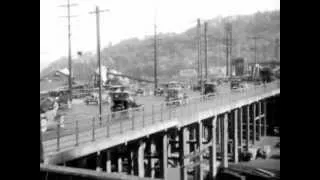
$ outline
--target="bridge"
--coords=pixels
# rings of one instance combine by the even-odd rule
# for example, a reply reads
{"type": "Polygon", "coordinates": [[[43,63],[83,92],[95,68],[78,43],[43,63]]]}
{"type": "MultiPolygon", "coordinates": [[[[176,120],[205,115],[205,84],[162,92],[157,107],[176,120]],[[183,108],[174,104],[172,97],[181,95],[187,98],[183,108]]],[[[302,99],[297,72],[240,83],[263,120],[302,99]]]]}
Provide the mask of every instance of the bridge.
{"type": "MultiPolygon", "coordinates": [[[[103,173],[106,180],[117,177],[111,175],[115,173],[118,178],[126,178],[133,179],[138,177],[142,178],[179,179],[187,179],[189,175],[204,179],[204,168],[208,171],[210,176],[215,177],[219,167],[228,167],[230,161],[236,164],[239,160],[239,153],[243,150],[248,150],[266,135],[268,126],[267,121],[267,104],[270,99],[280,96],[280,80],[272,83],[237,91],[222,93],[216,96],[201,96],[190,98],[188,103],[180,106],[168,106],[164,104],[152,105],[152,107],[142,107],[125,111],[113,113],[100,117],[93,117],[89,120],[84,121],[76,120],[69,124],[69,130],[62,132],[58,124],[57,132],[49,138],[43,137],[44,164],[40,165],[41,172],[60,172],[60,174],[67,174],[73,172],[72,168],[91,169],[95,175],[91,175],[93,179],[101,179],[99,173],[103,173]],[[209,164],[208,168],[203,164],[209,164]],[[68,166],[63,170],[63,166],[68,166]]],[[[87,170],[83,170],[83,174],[88,174],[87,170]]]]}

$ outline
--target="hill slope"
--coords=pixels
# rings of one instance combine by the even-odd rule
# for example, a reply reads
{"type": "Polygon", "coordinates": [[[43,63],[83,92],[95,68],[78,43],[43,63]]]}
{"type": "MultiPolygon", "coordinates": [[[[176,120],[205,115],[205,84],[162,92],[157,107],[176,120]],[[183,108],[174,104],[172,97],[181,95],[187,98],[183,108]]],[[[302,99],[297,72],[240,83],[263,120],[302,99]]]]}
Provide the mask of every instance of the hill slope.
{"type": "MultiPolygon", "coordinates": [[[[274,57],[275,42],[275,38],[280,38],[280,11],[272,11],[270,12],[259,12],[252,15],[246,15],[221,18],[215,18],[208,21],[208,63],[209,67],[225,65],[225,57],[224,46],[222,42],[217,40],[223,38],[224,23],[227,18],[231,19],[233,26],[233,44],[232,53],[234,57],[240,55],[248,60],[252,62],[254,56],[252,48],[254,42],[247,37],[257,35],[264,37],[266,39],[257,41],[258,53],[258,61],[268,61],[274,57]]],[[[101,56],[103,65],[110,66],[126,74],[138,77],[153,77],[154,54],[153,45],[153,37],[146,37],[143,41],[136,38],[129,39],[121,42],[109,48],[102,49],[101,56]]],[[[196,67],[196,28],[194,27],[180,34],[170,33],[158,35],[161,40],[158,47],[159,75],[162,78],[172,77],[178,74],[179,70],[196,67]]],[[[87,81],[97,66],[95,54],[85,53],[80,59],[75,59],[73,63],[73,70],[75,78],[79,80],[87,81]]],[[[67,58],[60,58],[43,70],[40,75],[44,75],[53,70],[60,69],[67,67],[67,58]]],[[[200,30],[203,36],[203,25],[200,30]]]]}

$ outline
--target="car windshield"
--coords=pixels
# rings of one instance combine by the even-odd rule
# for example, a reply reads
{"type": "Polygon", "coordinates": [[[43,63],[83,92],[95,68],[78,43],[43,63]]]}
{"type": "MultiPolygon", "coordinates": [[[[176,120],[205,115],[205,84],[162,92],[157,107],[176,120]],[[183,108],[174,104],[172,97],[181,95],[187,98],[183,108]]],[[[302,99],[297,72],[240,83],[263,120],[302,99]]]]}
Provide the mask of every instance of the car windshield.
{"type": "Polygon", "coordinates": [[[177,96],[179,92],[179,91],[175,89],[172,89],[168,90],[168,95],[171,96],[177,96]]]}
{"type": "Polygon", "coordinates": [[[129,95],[128,93],[114,93],[110,96],[115,100],[119,100],[126,99],[130,96],[129,95]]]}

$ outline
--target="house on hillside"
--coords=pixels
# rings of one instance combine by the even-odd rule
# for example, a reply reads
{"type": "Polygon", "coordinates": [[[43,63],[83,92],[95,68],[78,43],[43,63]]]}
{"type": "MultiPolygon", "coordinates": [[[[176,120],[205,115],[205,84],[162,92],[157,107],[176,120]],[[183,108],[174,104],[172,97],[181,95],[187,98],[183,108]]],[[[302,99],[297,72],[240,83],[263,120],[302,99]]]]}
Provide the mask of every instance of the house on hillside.
{"type": "MultiPolygon", "coordinates": [[[[69,78],[69,73],[68,69],[65,68],[65,69],[54,71],[45,75],[41,77],[40,78],[40,92],[46,92],[63,90],[68,88],[69,78]]],[[[75,87],[81,85],[73,80],[72,85],[73,83],[73,87],[75,87]]]]}

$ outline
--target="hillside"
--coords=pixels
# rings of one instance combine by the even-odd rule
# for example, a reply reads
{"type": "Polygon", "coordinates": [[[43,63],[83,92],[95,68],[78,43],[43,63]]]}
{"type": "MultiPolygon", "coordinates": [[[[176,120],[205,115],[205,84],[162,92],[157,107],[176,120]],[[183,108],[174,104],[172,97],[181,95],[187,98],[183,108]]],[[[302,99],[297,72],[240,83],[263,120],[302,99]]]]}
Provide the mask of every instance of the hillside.
{"type": "MultiPolygon", "coordinates": [[[[280,38],[280,11],[273,11],[269,12],[259,12],[252,15],[243,15],[223,18],[215,18],[208,21],[208,67],[221,66],[225,65],[225,57],[224,46],[222,42],[217,40],[223,38],[224,21],[229,18],[233,25],[233,44],[232,53],[234,57],[240,55],[246,58],[249,62],[253,61],[254,54],[252,48],[254,44],[248,37],[256,35],[264,37],[265,40],[261,40],[257,41],[258,53],[258,61],[270,61],[274,56],[275,42],[275,38],[280,38]]],[[[153,59],[154,55],[153,44],[153,37],[146,37],[143,41],[136,38],[129,39],[121,42],[111,47],[102,49],[102,64],[112,67],[126,74],[137,77],[153,77],[153,59]]],[[[180,34],[170,33],[158,35],[161,40],[158,47],[159,75],[162,78],[172,77],[178,74],[180,70],[188,68],[196,68],[196,28],[194,27],[180,34]]],[[[84,53],[80,59],[75,59],[73,65],[73,70],[75,78],[83,81],[87,81],[95,68],[97,67],[96,54],[84,53]]],[[[53,70],[60,69],[67,67],[67,58],[60,58],[51,64],[41,72],[41,76],[53,70]]],[[[203,25],[200,30],[203,36],[203,25]]]]}

